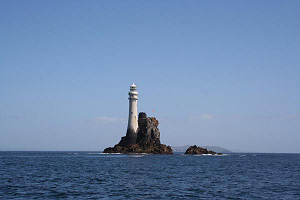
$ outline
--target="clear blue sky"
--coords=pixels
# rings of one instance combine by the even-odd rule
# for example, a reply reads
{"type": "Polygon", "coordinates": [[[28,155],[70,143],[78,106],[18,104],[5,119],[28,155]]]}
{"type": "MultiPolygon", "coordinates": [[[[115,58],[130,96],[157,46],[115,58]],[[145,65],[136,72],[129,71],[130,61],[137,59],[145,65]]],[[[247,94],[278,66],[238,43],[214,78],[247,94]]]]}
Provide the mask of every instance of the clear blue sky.
{"type": "Polygon", "coordinates": [[[216,145],[226,147],[231,150],[266,152],[300,152],[300,1],[293,0],[205,1],[158,0],[114,1],[55,1],[31,1],[1,0],[0,5],[0,150],[99,150],[117,143],[126,132],[128,112],[128,91],[131,83],[135,81],[139,92],[138,111],[144,111],[160,120],[161,142],[171,145],[195,144],[200,145],[216,145]]]}

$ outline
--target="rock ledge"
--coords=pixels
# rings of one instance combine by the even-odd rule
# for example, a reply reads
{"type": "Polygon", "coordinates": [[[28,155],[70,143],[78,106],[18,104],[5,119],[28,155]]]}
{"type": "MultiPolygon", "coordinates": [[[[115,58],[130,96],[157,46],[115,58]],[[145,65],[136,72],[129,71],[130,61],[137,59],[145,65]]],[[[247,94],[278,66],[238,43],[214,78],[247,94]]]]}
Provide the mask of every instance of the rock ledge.
{"type": "Polygon", "coordinates": [[[160,143],[160,132],[158,128],[157,128],[159,124],[158,120],[154,117],[147,117],[146,113],[139,113],[138,124],[138,128],[137,133],[126,134],[126,136],[122,137],[120,142],[113,147],[109,147],[104,150],[103,153],[120,153],[129,154],[133,153],[133,154],[137,153],[160,154],[173,154],[173,151],[171,147],[160,143]]]}

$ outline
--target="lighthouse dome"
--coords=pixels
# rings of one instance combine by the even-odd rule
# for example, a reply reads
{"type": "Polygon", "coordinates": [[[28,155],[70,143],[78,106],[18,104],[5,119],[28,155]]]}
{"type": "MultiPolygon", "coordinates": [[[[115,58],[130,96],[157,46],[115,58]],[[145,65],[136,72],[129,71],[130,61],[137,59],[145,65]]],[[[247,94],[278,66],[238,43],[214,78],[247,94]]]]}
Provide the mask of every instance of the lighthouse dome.
{"type": "Polygon", "coordinates": [[[136,86],[133,82],[132,85],[131,84],[130,89],[136,89],[136,86]]]}

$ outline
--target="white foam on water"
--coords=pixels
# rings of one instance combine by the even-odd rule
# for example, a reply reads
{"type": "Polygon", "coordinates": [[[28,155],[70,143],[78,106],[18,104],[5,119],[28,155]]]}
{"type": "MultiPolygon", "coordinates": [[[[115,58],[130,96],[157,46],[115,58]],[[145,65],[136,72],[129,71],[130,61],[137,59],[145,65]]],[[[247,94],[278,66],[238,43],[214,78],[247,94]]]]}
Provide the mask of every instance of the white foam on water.
{"type": "Polygon", "coordinates": [[[146,155],[140,155],[136,154],[138,155],[129,155],[129,157],[142,157],[146,155]]]}
{"type": "Polygon", "coordinates": [[[91,155],[95,155],[104,154],[102,153],[88,153],[87,154],[91,155]]]}
{"type": "Polygon", "coordinates": [[[98,154],[105,155],[119,155],[123,153],[100,153],[98,154]]]}
{"type": "Polygon", "coordinates": [[[196,154],[193,156],[213,156],[213,154],[196,154]]]}
{"type": "Polygon", "coordinates": [[[127,155],[99,155],[95,156],[89,156],[87,157],[98,158],[123,158],[127,155]]]}
{"type": "Polygon", "coordinates": [[[194,154],[194,156],[226,156],[229,154],[223,154],[219,155],[215,154],[216,155],[210,154],[194,154]]]}

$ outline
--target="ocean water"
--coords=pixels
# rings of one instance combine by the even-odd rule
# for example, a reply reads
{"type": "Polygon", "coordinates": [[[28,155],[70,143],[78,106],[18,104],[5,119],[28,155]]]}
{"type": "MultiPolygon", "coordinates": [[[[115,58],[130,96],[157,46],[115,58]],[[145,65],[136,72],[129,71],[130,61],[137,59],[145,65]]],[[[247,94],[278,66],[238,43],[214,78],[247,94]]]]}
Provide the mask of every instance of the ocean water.
{"type": "Polygon", "coordinates": [[[232,154],[221,156],[189,156],[180,154],[170,155],[106,155],[95,152],[0,152],[0,199],[300,199],[300,154],[232,154]]]}

